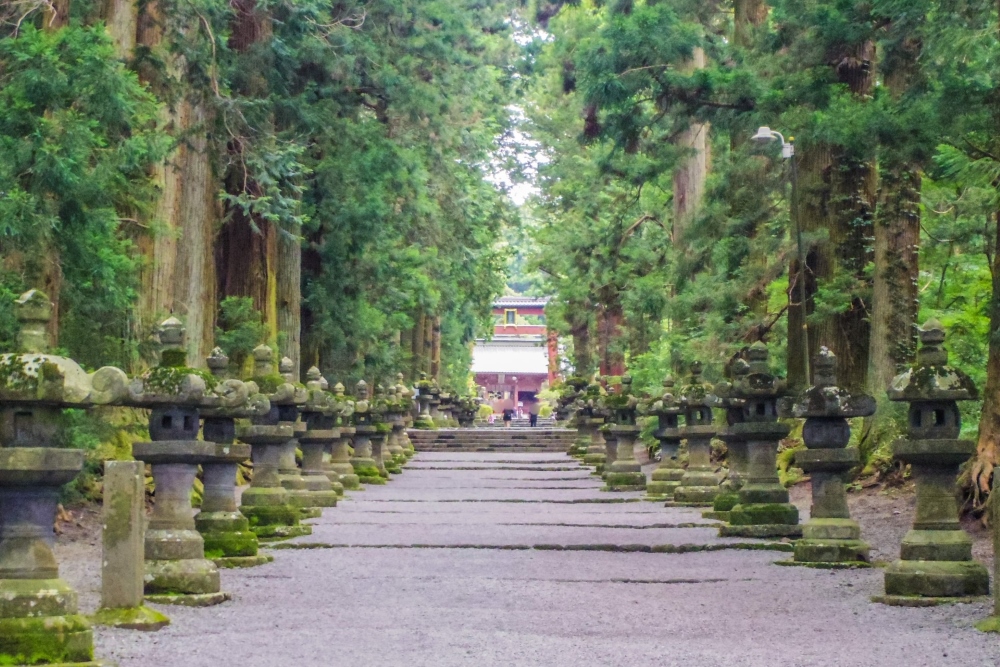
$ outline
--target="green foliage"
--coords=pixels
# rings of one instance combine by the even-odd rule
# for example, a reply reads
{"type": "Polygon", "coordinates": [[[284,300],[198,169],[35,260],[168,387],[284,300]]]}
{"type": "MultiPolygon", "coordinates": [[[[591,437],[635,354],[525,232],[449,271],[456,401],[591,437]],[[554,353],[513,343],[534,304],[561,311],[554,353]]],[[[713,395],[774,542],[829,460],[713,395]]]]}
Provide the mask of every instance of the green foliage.
{"type": "Polygon", "coordinates": [[[237,371],[236,376],[242,376],[240,372],[255,347],[266,339],[266,329],[261,315],[254,307],[253,299],[249,297],[228,297],[220,303],[218,322],[215,334],[215,341],[229,357],[231,367],[237,371]]]}
{"type": "MultiPolygon", "coordinates": [[[[147,169],[164,153],[163,137],[156,125],[157,102],[115,57],[113,48],[102,27],[69,27],[49,33],[25,24],[17,37],[0,37],[0,155],[0,253],[5,257],[1,297],[54,280],[63,286],[58,295],[63,347],[84,365],[130,364],[138,349],[130,330],[130,312],[136,296],[136,262],[128,232],[137,212],[146,208],[152,196],[147,169]]],[[[0,297],[0,342],[5,349],[11,349],[11,300],[0,297]]]]}

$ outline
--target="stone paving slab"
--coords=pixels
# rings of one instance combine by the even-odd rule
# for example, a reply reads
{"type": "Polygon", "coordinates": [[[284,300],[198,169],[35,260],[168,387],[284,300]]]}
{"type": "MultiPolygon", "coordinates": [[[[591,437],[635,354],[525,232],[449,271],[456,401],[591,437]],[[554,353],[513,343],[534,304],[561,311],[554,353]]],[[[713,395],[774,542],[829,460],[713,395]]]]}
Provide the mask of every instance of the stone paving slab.
{"type": "MultiPolygon", "coordinates": [[[[790,554],[773,551],[709,551],[694,553],[644,553],[454,548],[475,542],[484,547],[508,545],[540,537],[560,543],[653,544],[670,538],[712,548],[720,540],[714,528],[672,528],[664,526],[703,521],[697,508],[668,508],[648,502],[577,503],[625,494],[601,493],[596,478],[587,489],[486,489],[478,486],[497,471],[424,471],[413,465],[387,485],[357,492],[313,522],[315,534],[292,542],[357,542],[396,545],[390,548],[274,549],[275,563],[250,570],[222,571],[223,588],[233,594],[233,601],[210,609],[168,608],[173,624],[159,633],[147,634],[101,628],[95,631],[98,655],[127,667],[251,667],[348,665],[352,667],[445,667],[474,665],[528,667],[626,666],[631,667],[994,667],[1000,663],[1000,642],[971,628],[988,610],[984,603],[925,609],[885,607],[868,602],[882,587],[882,570],[829,571],[774,566],[790,554]],[[496,491],[531,503],[474,502],[466,494],[496,491]],[[439,483],[449,477],[457,482],[449,491],[439,483]],[[437,548],[408,548],[417,543],[436,544],[437,548]]],[[[505,454],[462,455],[461,463],[511,458],[505,454]]],[[[503,471],[513,482],[542,475],[529,467],[526,471],[503,471]]],[[[420,453],[417,460],[457,457],[420,453]]]]}

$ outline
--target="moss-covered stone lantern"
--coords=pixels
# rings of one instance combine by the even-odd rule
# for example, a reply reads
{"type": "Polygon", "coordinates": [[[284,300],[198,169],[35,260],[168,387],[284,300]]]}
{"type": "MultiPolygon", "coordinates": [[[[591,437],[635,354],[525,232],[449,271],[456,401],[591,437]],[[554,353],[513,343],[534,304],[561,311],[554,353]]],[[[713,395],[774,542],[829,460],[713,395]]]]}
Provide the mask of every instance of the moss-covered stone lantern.
{"type": "Polygon", "coordinates": [[[617,439],[617,457],[606,469],[605,479],[606,491],[641,491],[646,489],[646,478],[634,453],[635,442],[641,429],[636,422],[638,399],[632,391],[632,378],[627,375],[622,377],[619,391],[607,395],[605,403],[611,411],[611,423],[609,430],[617,439]]]}
{"type": "Polygon", "coordinates": [[[920,345],[914,366],[893,379],[888,391],[889,400],[909,402],[908,435],[893,444],[893,456],[910,465],[916,483],[917,505],[913,527],[903,539],[900,557],[885,570],[885,597],[880,601],[913,603],[915,597],[929,603],[945,598],[958,598],[989,594],[989,576],[985,567],[972,559],[972,542],[960,526],[956,496],[956,479],[959,467],[975,453],[975,442],[959,439],[961,424],[957,401],[976,399],[977,392],[972,380],[961,370],[948,365],[948,355],[944,346],[945,332],[940,322],[931,319],[919,330],[920,345]]]}
{"type": "Polygon", "coordinates": [[[748,364],[742,359],[735,359],[729,369],[730,380],[717,385],[714,390],[725,413],[726,427],[719,432],[717,436],[727,447],[728,474],[720,485],[720,490],[713,502],[713,509],[703,513],[703,518],[715,519],[725,521],[729,521],[729,511],[740,502],[739,491],[745,482],[749,464],[745,434],[739,429],[733,429],[734,425],[742,423],[744,419],[743,407],[745,402],[742,398],[735,396],[733,390],[733,378],[738,382],[749,370],[748,364]]]}
{"type": "Polygon", "coordinates": [[[814,384],[799,396],[792,406],[792,416],[806,419],[803,429],[803,439],[807,449],[796,454],[796,462],[811,478],[812,502],[809,520],[802,526],[803,538],[795,543],[794,561],[805,564],[856,563],[868,561],[869,545],[861,540],[860,527],[850,516],[845,489],[846,475],[860,462],[858,449],[846,447],[852,433],[847,419],[869,416],[875,413],[876,403],[872,397],[862,394],[853,394],[837,386],[835,354],[824,346],[814,360],[814,384]]]}
{"type": "Polygon", "coordinates": [[[220,590],[220,578],[216,564],[206,558],[203,538],[196,528],[192,512],[191,496],[199,465],[227,456],[215,442],[198,439],[201,410],[211,408],[239,408],[246,405],[248,391],[241,383],[236,387],[219,383],[210,373],[188,367],[184,325],[172,316],[160,325],[159,334],[161,348],[159,365],[133,380],[129,388],[128,405],[150,409],[149,430],[151,442],[134,443],[132,449],[134,458],[151,465],[155,487],[154,508],[145,534],[145,588],[147,600],[155,602],[201,606],[219,604],[230,597],[220,590]]]}
{"type": "Polygon", "coordinates": [[[394,465],[402,472],[403,465],[406,463],[407,459],[403,445],[405,433],[405,415],[409,407],[409,403],[400,393],[403,388],[399,385],[390,385],[386,390],[387,409],[386,418],[391,428],[387,441],[387,446],[394,465]]]}
{"type": "Polygon", "coordinates": [[[683,411],[673,392],[675,383],[672,377],[667,376],[662,382],[664,393],[649,406],[648,413],[657,418],[657,427],[653,435],[660,444],[660,462],[651,475],[651,479],[646,485],[647,499],[661,501],[672,500],[675,492],[684,474],[684,469],[678,459],[679,450],[682,438],[679,427],[679,418],[683,411]]]}
{"type": "Polygon", "coordinates": [[[397,474],[401,472],[401,468],[394,461],[388,446],[388,440],[392,430],[390,419],[390,407],[384,386],[380,383],[375,386],[373,396],[369,406],[372,416],[372,422],[376,430],[371,436],[372,448],[372,457],[375,461],[381,477],[388,481],[390,474],[397,474]]]}
{"type": "Polygon", "coordinates": [[[202,462],[203,492],[201,508],[195,519],[195,526],[204,539],[206,556],[221,567],[250,567],[273,561],[273,556],[260,554],[257,536],[250,530],[249,521],[239,510],[236,499],[237,472],[239,464],[250,459],[251,449],[249,445],[236,442],[236,420],[267,414],[271,406],[266,397],[259,393],[255,383],[244,383],[228,377],[229,359],[220,348],[215,347],[206,361],[210,371],[218,383],[218,392],[246,396],[241,402],[230,400],[226,403],[236,403],[233,407],[220,406],[201,409],[200,414],[203,421],[203,439],[216,445],[215,457],[202,462]]]}
{"type": "Polygon", "coordinates": [[[602,386],[596,382],[591,382],[582,388],[578,393],[574,405],[573,422],[577,431],[577,437],[573,445],[570,449],[570,454],[577,458],[581,458],[585,464],[594,467],[596,474],[601,475],[607,460],[606,442],[603,434],[600,429],[604,425],[607,414],[601,400],[603,391],[602,386]]]}
{"type": "Polygon", "coordinates": [[[397,379],[397,393],[404,408],[402,415],[404,427],[401,436],[400,444],[403,448],[407,460],[411,459],[415,454],[415,449],[408,433],[409,428],[413,427],[414,419],[414,393],[404,382],[404,377],[402,373],[398,373],[396,377],[397,379]]]}
{"type": "Polygon", "coordinates": [[[345,388],[343,384],[338,382],[333,389],[333,400],[338,412],[339,436],[331,443],[330,472],[334,474],[346,490],[355,490],[360,489],[360,480],[351,463],[350,447],[356,432],[352,422],[355,404],[351,398],[345,394],[345,388]]]}
{"type": "Polygon", "coordinates": [[[373,421],[368,393],[368,385],[363,379],[356,384],[356,399],[352,416],[352,420],[355,430],[353,438],[353,454],[350,461],[357,476],[362,484],[385,484],[385,479],[380,475],[376,460],[373,458],[372,443],[372,436],[377,435],[377,429],[373,421]]]}
{"type": "Polygon", "coordinates": [[[59,577],[58,564],[52,549],[54,524],[61,486],[74,478],[83,466],[83,451],[59,448],[63,408],[86,408],[117,403],[127,394],[127,379],[122,371],[108,366],[90,375],[71,359],[48,354],[46,329],[53,307],[44,293],[33,289],[15,301],[15,313],[20,325],[19,341],[20,353],[0,355],[0,515],[4,519],[0,537],[0,664],[27,664],[94,665],[91,624],[77,612],[77,593],[59,577]]]}
{"type": "Polygon", "coordinates": [[[282,357],[278,363],[279,374],[283,381],[294,388],[294,400],[279,407],[279,420],[290,425],[293,431],[293,436],[281,445],[279,457],[279,475],[282,485],[288,490],[290,502],[300,509],[300,515],[303,519],[320,517],[323,506],[327,506],[330,501],[328,491],[326,496],[314,494],[297,463],[296,455],[300,445],[300,437],[304,435],[307,429],[306,423],[300,419],[302,409],[308,399],[309,393],[305,386],[299,382],[298,371],[289,357],[282,357]]]}
{"type": "Polygon", "coordinates": [[[419,414],[414,423],[414,427],[420,429],[434,429],[435,425],[433,416],[431,412],[431,403],[434,398],[432,393],[434,386],[432,382],[428,379],[426,373],[420,372],[420,378],[416,384],[417,392],[416,399],[419,405],[419,414]]]}
{"type": "Polygon", "coordinates": [[[430,415],[435,424],[439,423],[442,418],[440,410],[442,392],[436,377],[433,377],[430,382],[430,396],[429,407],[430,415]]]}
{"type": "Polygon", "coordinates": [[[329,386],[317,367],[313,366],[307,372],[306,390],[308,397],[302,408],[301,416],[306,429],[299,434],[298,441],[302,454],[302,477],[310,498],[309,502],[315,507],[336,507],[338,494],[326,472],[323,459],[324,454],[339,434],[336,428],[336,415],[333,397],[325,388],[329,386]]]}
{"type": "Polygon", "coordinates": [[[740,502],[730,510],[729,525],[720,527],[720,535],[727,536],[760,537],[801,536],[797,508],[789,502],[789,495],[777,476],[777,452],[780,441],[788,435],[791,427],[778,421],[778,400],[787,394],[785,382],[771,373],[769,367],[769,351],[762,342],[752,344],[747,354],[748,366],[746,373],[733,377],[732,398],[742,400],[742,421],[731,425],[728,430],[746,440],[749,463],[746,481],[739,492],[740,502]]]}
{"type": "Polygon", "coordinates": [[[680,436],[686,440],[689,459],[688,466],[674,493],[673,503],[686,506],[711,506],[719,491],[720,478],[711,459],[711,441],[717,432],[713,422],[713,407],[718,406],[718,398],[714,395],[712,386],[702,378],[703,366],[698,360],[691,364],[689,377],[680,390],[679,403],[683,411],[684,426],[680,428],[680,436]]]}
{"type": "Polygon", "coordinates": [[[311,526],[300,525],[301,511],[292,503],[289,493],[281,483],[280,470],[281,449],[294,435],[291,421],[297,413],[296,402],[304,402],[306,396],[274,371],[273,350],[264,344],[254,349],[254,382],[269,401],[270,409],[267,414],[254,416],[249,423],[237,426],[237,439],[250,445],[253,464],[253,476],[250,486],[242,493],[240,510],[250,521],[251,530],[262,540],[282,539],[311,534],[311,526]]]}

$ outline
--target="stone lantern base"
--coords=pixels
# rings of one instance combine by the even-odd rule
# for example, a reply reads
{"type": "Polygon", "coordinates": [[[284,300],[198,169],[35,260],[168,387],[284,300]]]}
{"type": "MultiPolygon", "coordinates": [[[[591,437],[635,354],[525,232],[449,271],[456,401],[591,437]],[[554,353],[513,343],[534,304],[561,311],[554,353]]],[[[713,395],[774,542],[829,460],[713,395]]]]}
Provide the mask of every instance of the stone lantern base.
{"type": "Polygon", "coordinates": [[[354,454],[350,459],[350,463],[361,484],[373,484],[378,485],[385,484],[386,480],[381,475],[376,461],[372,455],[372,444],[371,439],[377,430],[371,425],[358,425],[356,431],[353,442],[354,454]]]}
{"type": "Polygon", "coordinates": [[[58,567],[48,543],[52,530],[60,486],[72,480],[83,466],[83,452],[76,450],[35,447],[8,447],[0,449],[0,513],[4,518],[4,530],[0,537],[0,664],[63,664],[78,667],[105,664],[93,661],[92,627],[86,618],[78,614],[76,593],[58,575],[58,567]]]}
{"type": "Polygon", "coordinates": [[[628,425],[611,425],[608,431],[615,437],[617,445],[617,458],[607,466],[604,473],[605,485],[605,490],[614,492],[635,491],[642,491],[646,489],[646,477],[634,455],[634,442],[640,431],[639,427],[628,425]]]}
{"type": "Polygon", "coordinates": [[[668,453],[664,453],[660,464],[651,474],[651,478],[646,485],[647,499],[654,501],[664,501],[673,499],[676,491],[679,487],[685,471],[679,462],[668,453]]]}
{"type": "Polygon", "coordinates": [[[351,427],[340,427],[340,437],[331,444],[331,453],[328,476],[332,482],[336,481],[340,483],[345,490],[361,490],[360,480],[351,463],[350,448],[351,439],[355,434],[355,429],[351,427]]]}
{"type": "Polygon", "coordinates": [[[312,526],[300,525],[300,509],[290,504],[288,492],[281,484],[279,473],[280,447],[292,434],[291,427],[278,425],[249,425],[238,430],[238,439],[251,444],[254,467],[254,477],[251,486],[243,492],[240,502],[240,512],[248,519],[250,528],[257,536],[259,541],[291,538],[311,534],[312,526]]]}

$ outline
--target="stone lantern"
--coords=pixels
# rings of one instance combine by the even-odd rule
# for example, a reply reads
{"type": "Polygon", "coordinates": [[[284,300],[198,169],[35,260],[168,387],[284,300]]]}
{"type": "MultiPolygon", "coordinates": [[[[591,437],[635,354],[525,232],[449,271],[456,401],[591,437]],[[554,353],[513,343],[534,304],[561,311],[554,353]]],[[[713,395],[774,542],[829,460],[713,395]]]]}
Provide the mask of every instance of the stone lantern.
{"type": "Polygon", "coordinates": [[[159,365],[132,381],[127,401],[130,406],[150,409],[149,430],[152,442],[133,443],[132,452],[136,459],[151,465],[155,488],[155,503],[145,536],[145,590],[149,601],[197,606],[214,605],[229,599],[229,594],[221,592],[217,565],[205,557],[204,540],[196,528],[192,512],[191,496],[199,465],[227,458],[225,444],[221,448],[214,442],[197,439],[200,428],[200,410],[213,408],[236,409],[246,406],[248,392],[245,386],[220,384],[208,373],[188,367],[184,326],[178,319],[171,317],[159,326],[161,348],[159,365]]]}
{"type": "Polygon", "coordinates": [[[360,488],[360,481],[351,463],[350,446],[356,431],[351,421],[354,410],[354,401],[345,395],[345,388],[343,384],[338,382],[334,387],[334,403],[338,412],[339,436],[331,443],[330,474],[335,475],[346,490],[355,490],[360,488]]]}
{"type": "Polygon", "coordinates": [[[760,537],[801,536],[797,508],[789,502],[789,495],[777,476],[777,452],[780,441],[788,435],[791,427],[778,422],[778,400],[786,394],[785,381],[776,377],[769,371],[769,351],[763,343],[757,342],[749,348],[747,373],[734,376],[731,398],[742,400],[742,420],[729,426],[730,432],[746,440],[749,463],[746,481],[739,492],[741,502],[730,510],[729,525],[720,528],[721,536],[760,537]]]}
{"type": "Polygon", "coordinates": [[[382,384],[376,384],[373,397],[369,407],[372,417],[372,423],[376,430],[371,436],[372,448],[372,458],[376,461],[380,476],[389,481],[389,473],[396,474],[402,471],[394,462],[388,448],[388,437],[392,430],[389,420],[389,406],[385,394],[385,390],[382,384]]]}
{"type": "Polygon", "coordinates": [[[386,417],[391,429],[387,439],[387,445],[388,451],[392,458],[393,465],[402,473],[402,466],[408,461],[403,447],[405,428],[404,415],[408,408],[408,404],[399,393],[401,388],[396,385],[390,385],[387,389],[387,406],[386,417]]]}
{"type": "Polygon", "coordinates": [[[262,540],[282,539],[311,534],[311,526],[300,525],[301,511],[292,503],[289,493],[281,483],[280,470],[281,449],[295,435],[289,418],[294,421],[297,413],[296,402],[305,402],[306,396],[281,376],[274,373],[273,351],[265,344],[254,349],[254,382],[269,401],[270,409],[267,414],[253,417],[250,423],[237,427],[237,436],[240,441],[250,444],[254,470],[250,486],[241,496],[241,512],[249,519],[252,531],[262,540]]]}
{"type": "Polygon", "coordinates": [[[372,447],[372,437],[377,434],[377,429],[373,422],[368,394],[368,386],[364,380],[360,380],[356,386],[357,399],[354,405],[352,420],[355,430],[353,441],[354,453],[350,461],[361,484],[384,484],[385,480],[379,473],[377,463],[373,456],[372,447]]]}
{"type": "Polygon", "coordinates": [[[959,467],[976,452],[974,441],[959,439],[961,424],[957,401],[975,399],[978,393],[971,379],[959,369],[949,366],[943,327],[937,320],[929,320],[920,331],[920,345],[914,366],[893,379],[888,391],[889,400],[909,402],[907,437],[893,443],[893,456],[910,465],[916,482],[917,504],[913,527],[903,539],[900,557],[885,570],[885,602],[911,602],[915,596],[931,603],[936,599],[989,595],[989,576],[985,567],[972,559],[972,542],[960,526],[955,486],[959,467]]]}
{"type": "MultiPolygon", "coordinates": [[[[300,419],[301,411],[308,398],[308,389],[298,381],[298,372],[290,358],[284,356],[279,362],[279,374],[286,383],[294,388],[294,400],[279,407],[279,421],[289,424],[293,431],[293,436],[282,444],[279,455],[279,475],[282,485],[288,490],[290,503],[300,509],[300,515],[303,519],[320,517],[323,506],[328,506],[331,501],[328,487],[315,493],[296,462],[296,453],[300,445],[300,439],[307,431],[307,424],[300,419]]],[[[331,500],[335,505],[335,497],[331,500]]]]}
{"type": "Polygon", "coordinates": [[[634,455],[634,445],[641,429],[636,423],[638,400],[632,392],[632,378],[626,374],[622,379],[619,392],[606,396],[606,403],[612,412],[611,423],[609,430],[617,439],[617,457],[606,469],[605,482],[607,491],[641,491],[646,489],[646,477],[634,455]]]}
{"type": "Polygon", "coordinates": [[[845,489],[847,473],[860,463],[857,448],[847,448],[851,433],[847,419],[873,415],[876,409],[876,401],[864,394],[854,395],[837,386],[835,355],[824,346],[814,360],[814,383],[794,402],[792,416],[806,419],[803,429],[803,438],[807,449],[796,454],[797,464],[811,476],[812,502],[809,520],[802,526],[803,538],[795,543],[794,561],[802,563],[855,563],[868,561],[869,545],[861,540],[860,527],[850,516],[845,489]]]}
{"type": "Polygon", "coordinates": [[[203,408],[200,412],[203,422],[203,439],[216,444],[216,450],[214,458],[202,462],[203,486],[204,490],[200,512],[195,516],[195,526],[204,539],[206,556],[222,567],[250,567],[273,561],[273,556],[260,554],[257,536],[250,530],[249,520],[238,510],[235,491],[238,464],[250,459],[251,449],[249,445],[236,442],[236,418],[247,418],[267,414],[270,410],[270,404],[266,397],[258,393],[256,385],[228,378],[229,359],[220,348],[215,347],[206,361],[210,371],[218,383],[220,392],[245,395],[245,400],[234,407],[203,408]]]}
{"type": "MultiPolygon", "coordinates": [[[[577,411],[575,419],[578,432],[578,451],[582,452],[582,458],[585,465],[593,466],[597,475],[602,475],[609,461],[609,448],[602,428],[605,424],[607,414],[601,402],[601,386],[595,382],[586,386],[581,394],[578,403],[580,407],[577,411]]],[[[615,460],[614,452],[610,460],[615,460]]]]}
{"type": "Polygon", "coordinates": [[[27,664],[94,665],[92,633],[89,621],[78,613],[76,592],[59,577],[58,564],[52,549],[56,511],[61,487],[72,480],[82,469],[84,456],[82,450],[58,448],[62,409],[85,408],[118,403],[127,393],[127,378],[121,370],[107,366],[90,375],[71,359],[48,354],[46,329],[53,308],[44,292],[30,289],[15,302],[15,314],[21,327],[18,338],[21,353],[0,355],[0,514],[3,518],[0,549],[0,664],[27,664]]]}
{"type": "Polygon", "coordinates": [[[302,418],[306,428],[298,437],[299,446],[302,452],[302,478],[309,495],[309,503],[315,507],[336,507],[338,494],[324,467],[323,458],[325,451],[340,434],[335,427],[337,418],[332,397],[323,387],[328,385],[317,367],[313,366],[308,370],[306,387],[308,398],[302,409],[302,418]]]}
{"type": "Polygon", "coordinates": [[[741,429],[733,429],[735,425],[744,422],[744,399],[735,396],[733,390],[733,381],[738,382],[744,377],[750,368],[744,359],[736,359],[731,366],[729,374],[732,381],[720,383],[714,390],[725,412],[726,426],[717,436],[727,447],[728,476],[721,484],[719,494],[714,498],[712,510],[703,512],[703,518],[729,521],[729,511],[740,502],[739,491],[745,482],[749,466],[746,437],[741,429]]]}
{"type": "Polygon", "coordinates": [[[404,377],[402,373],[397,373],[397,393],[401,401],[404,408],[402,414],[404,428],[401,434],[401,439],[400,443],[404,450],[404,454],[408,460],[415,455],[415,450],[407,430],[413,426],[414,419],[413,415],[414,409],[414,392],[404,384],[404,377]]]}
{"type": "Polygon", "coordinates": [[[711,441],[717,431],[713,423],[712,408],[718,404],[718,399],[713,393],[713,387],[702,379],[703,365],[696,360],[690,367],[690,375],[686,385],[681,387],[679,403],[683,411],[685,426],[679,430],[681,437],[686,439],[689,459],[688,467],[674,493],[673,502],[687,506],[711,506],[719,491],[719,477],[711,460],[711,441]]]}
{"type": "Polygon", "coordinates": [[[668,376],[662,383],[664,394],[650,406],[648,413],[657,418],[657,428],[654,435],[660,444],[661,459],[656,469],[652,472],[651,479],[646,485],[647,498],[651,500],[672,500],[675,492],[684,474],[684,469],[677,458],[682,437],[679,428],[679,418],[683,411],[673,394],[675,384],[673,378],[668,376]]]}
{"type": "Polygon", "coordinates": [[[432,378],[430,382],[430,396],[429,407],[431,419],[436,422],[442,419],[442,416],[440,411],[441,401],[441,391],[436,378],[432,378]]]}
{"type": "Polygon", "coordinates": [[[419,414],[414,424],[415,428],[422,429],[435,429],[434,419],[431,410],[431,403],[433,399],[432,391],[433,385],[427,378],[427,374],[421,371],[420,379],[417,383],[417,389],[418,393],[416,398],[419,405],[419,414]]]}

